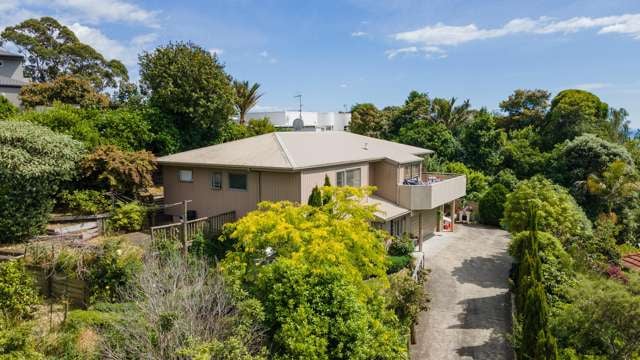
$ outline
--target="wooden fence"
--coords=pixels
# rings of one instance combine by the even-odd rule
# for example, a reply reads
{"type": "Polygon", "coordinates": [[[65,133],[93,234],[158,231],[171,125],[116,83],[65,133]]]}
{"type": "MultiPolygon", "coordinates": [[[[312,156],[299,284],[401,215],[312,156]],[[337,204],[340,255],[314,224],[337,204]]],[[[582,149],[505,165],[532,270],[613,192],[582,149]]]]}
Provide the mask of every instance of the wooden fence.
{"type": "Polygon", "coordinates": [[[86,308],[89,299],[89,292],[87,282],[82,279],[64,274],[53,272],[49,269],[35,265],[27,265],[27,268],[34,278],[36,285],[42,297],[68,301],[69,306],[76,308],[86,308]]]}
{"type": "MultiPolygon", "coordinates": [[[[236,211],[232,211],[209,217],[205,217],[188,221],[186,223],[186,241],[188,245],[197,234],[202,234],[208,237],[219,235],[221,232],[224,224],[236,221],[236,211]]],[[[183,240],[184,223],[180,222],[166,225],[151,227],[151,236],[152,242],[159,241],[166,241],[166,240],[179,242],[183,240]]]]}

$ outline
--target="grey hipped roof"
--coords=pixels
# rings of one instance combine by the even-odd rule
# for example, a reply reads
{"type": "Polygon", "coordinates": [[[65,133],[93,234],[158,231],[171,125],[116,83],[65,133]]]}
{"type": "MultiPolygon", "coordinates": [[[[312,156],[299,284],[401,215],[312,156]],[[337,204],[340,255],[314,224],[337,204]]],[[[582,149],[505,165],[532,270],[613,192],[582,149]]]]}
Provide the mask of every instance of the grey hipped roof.
{"type": "Polygon", "coordinates": [[[0,87],[19,87],[17,88],[24,86],[28,84],[28,82],[11,78],[10,77],[2,76],[0,74],[0,87]]]}
{"type": "Polygon", "coordinates": [[[22,55],[10,52],[4,49],[0,48],[0,58],[7,58],[24,59],[22,55]]]}
{"type": "Polygon", "coordinates": [[[420,156],[433,153],[433,151],[421,148],[341,131],[329,131],[325,132],[276,132],[165,156],[158,159],[158,163],[162,165],[186,165],[210,167],[230,167],[253,168],[285,170],[296,170],[334,165],[387,159],[393,162],[402,164],[423,160],[420,156]]]}

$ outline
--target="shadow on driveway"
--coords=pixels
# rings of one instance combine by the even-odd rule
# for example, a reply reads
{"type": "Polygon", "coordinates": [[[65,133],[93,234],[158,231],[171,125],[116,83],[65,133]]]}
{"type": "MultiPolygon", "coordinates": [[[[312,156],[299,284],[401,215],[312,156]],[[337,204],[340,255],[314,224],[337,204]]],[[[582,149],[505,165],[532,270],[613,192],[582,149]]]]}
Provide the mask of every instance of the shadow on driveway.
{"type": "Polygon", "coordinates": [[[505,273],[505,269],[510,269],[511,265],[511,260],[506,251],[487,257],[480,256],[464,259],[461,265],[453,269],[452,274],[460,284],[469,283],[486,288],[505,288],[505,279],[508,275],[508,272],[505,273]],[[499,274],[504,274],[505,277],[497,276],[499,274]]]}

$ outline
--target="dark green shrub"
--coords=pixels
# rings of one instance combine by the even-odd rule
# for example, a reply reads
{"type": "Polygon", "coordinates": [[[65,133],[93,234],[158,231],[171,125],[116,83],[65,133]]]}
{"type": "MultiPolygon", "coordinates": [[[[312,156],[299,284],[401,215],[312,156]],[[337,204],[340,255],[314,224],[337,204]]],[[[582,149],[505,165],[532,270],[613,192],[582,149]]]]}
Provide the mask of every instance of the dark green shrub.
{"type": "Polygon", "coordinates": [[[320,207],[323,205],[322,202],[322,195],[320,189],[316,186],[315,185],[308,199],[308,205],[315,207],[320,207]]]}
{"type": "Polygon", "coordinates": [[[147,211],[145,207],[137,201],[133,201],[133,202],[117,205],[108,221],[110,230],[117,232],[132,232],[141,230],[144,224],[146,217],[146,213],[147,211]]]}
{"type": "Polygon", "coordinates": [[[0,232],[2,236],[0,242],[15,242],[24,240],[39,233],[43,230],[53,206],[53,196],[64,181],[71,180],[75,173],[75,169],[82,152],[81,144],[67,136],[58,134],[46,128],[26,122],[0,121],[0,193],[2,197],[0,204],[0,232]]]}
{"type": "Polygon", "coordinates": [[[90,265],[88,283],[90,284],[91,298],[91,302],[101,301],[116,302],[120,300],[122,295],[122,290],[130,286],[136,275],[142,268],[142,252],[139,248],[131,246],[127,246],[121,239],[115,238],[106,241],[103,246],[102,251],[99,252],[94,262],[90,265]]]}
{"type": "Polygon", "coordinates": [[[410,254],[415,251],[415,247],[412,239],[406,234],[401,237],[394,237],[390,245],[388,250],[388,254],[392,256],[405,256],[410,254]]]}
{"type": "Polygon", "coordinates": [[[28,318],[33,314],[35,305],[39,302],[39,297],[35,288],[33,279],[24,267],[22,261],[6,261],[0,263],[0,309],[4,319],[11,320],[18,320],[28,318]]]}
{"type": "Polygon", "coordinates": [[[392,274],[397,272],[405,268],[408,268],[412,261],[412,257],[409,255],[405,255],[403,256],[387,256],[388,263],[387,274],[392,274]]]}
{"type": "Polygon", "coordinates": [[[492,185],[487,192],[480,198],[479,205],[479,214],[481,222],[488,225],[499,226],[504,212],[504,206],[509,190],[500,183],[492,185]]]}
{"type": "Polygon", "coordinates": [[[94,190],[76,190],[72,192],[63,192],[61,195],[61,204],[64,209],[75,214],[86,215],[98,214],[108,211],[110,204],[109,199],[101,192],[94,190]]]}
{"type": "Polygon", "coordinates": [[[46,358],[36,350],[36,345],[34,337],[32,334],[32,329],[29,323],[16,324],[6,322],[0,319],[0,359],[13,360],[21,360],[25,359],[34,360],[40,360],[46,358]]]}
{"type": "Polygon", "coordinates": [[[12,115],[13,115],[19,111],[19,109],[11,103],[9,101],[5,96],[0,95],[0,120],[2,120],[12,115]]]}

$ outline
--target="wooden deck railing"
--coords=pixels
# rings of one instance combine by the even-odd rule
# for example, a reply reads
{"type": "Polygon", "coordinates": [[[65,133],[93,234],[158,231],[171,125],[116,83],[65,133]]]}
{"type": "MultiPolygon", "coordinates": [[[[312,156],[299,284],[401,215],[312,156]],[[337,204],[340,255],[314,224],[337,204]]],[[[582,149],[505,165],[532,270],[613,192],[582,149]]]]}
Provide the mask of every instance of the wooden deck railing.
{"type": "MultiPolygon", "coordinates": [[[[236,221],[236,216],[235,211],[233,211],[207,217],[186,221],[186,240],[188,245],[193,240],[196,235],[202,234],[208,237],[219,235],[222,231],[224,224],[236,221]]],[[[151,227],[151,235],[152,241],[163,241],[167,240],[179,242],[183,240],[183,229],[185,228],[183,223],[179,222],[166,225],[151,227]]]]}

